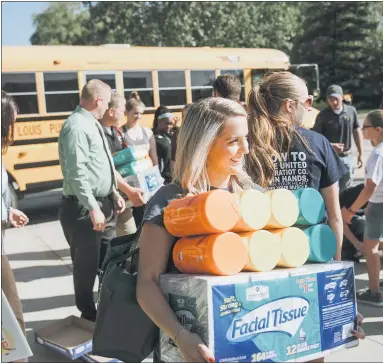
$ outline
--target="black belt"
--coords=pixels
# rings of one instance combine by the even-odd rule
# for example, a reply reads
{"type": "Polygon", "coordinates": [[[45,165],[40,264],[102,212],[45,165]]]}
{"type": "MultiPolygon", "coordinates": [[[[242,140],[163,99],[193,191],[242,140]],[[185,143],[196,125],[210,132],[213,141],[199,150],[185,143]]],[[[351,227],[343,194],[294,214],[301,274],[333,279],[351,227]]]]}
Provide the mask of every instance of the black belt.
{"type": "MultiPolygon", "coordinates": [[[[68,200],[74,201],[78,202],[79,200],[77,196],[73,195],[63,195],[63,199],[68,200]]],[[[104,197],[99,197],[95,196],[95,198],[97,201],[102,202],[109,198],[112,198],[113,193],[110,193],[110,194],[104,197]]]]}

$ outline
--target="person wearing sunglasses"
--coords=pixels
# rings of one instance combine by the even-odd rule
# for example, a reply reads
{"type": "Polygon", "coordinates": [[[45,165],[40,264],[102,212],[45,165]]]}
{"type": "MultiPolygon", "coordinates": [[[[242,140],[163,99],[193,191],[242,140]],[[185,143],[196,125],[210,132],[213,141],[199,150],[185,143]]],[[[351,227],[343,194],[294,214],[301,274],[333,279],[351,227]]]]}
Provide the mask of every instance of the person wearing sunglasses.
{"type": "Polygon", "coordinates": [[[379,250],[379,244],[383,242],[383,110],[376,110],[369,113],[365,118],[363,128],[364,138],[371,141],[374,146],[366,164],[365,186],[357,198],[345,214],[346,223],[351,224],[352,218],[363,205],[368,202],[365,214],[366,216],[366,222],[364,232],[363,244],[369,280],[368,283],[368,289],[363,289],[357,293],[357,297],[358,301],[377,307],[383,307],[383,296],[380,290],[380,280],[379,280],[381,264],[379,250]]]}
{"type": "Polygon", "coordinates": [[[254,182],[263,187],[269,189],[284,188],[290,190],[310,187],[319,191],[323,195],[328,216],[329,224],[336,236],[337,244],[336,260],[340,260],[343,237],[343,226],[339,198],[339,191],[338,182],[347,171],[344,165],[326,138],[316,132],[300,127],[306,114],[311,108],[313,99],[308,93],[307,86],[303,80],[289,72],[275,72],[267,75],[253,88],[249,95],[248,103],[249,125],[249,145],[250,151],[247,159],[248,171],[254,182]]]}
{"type": "Polygon", "coordinates": [[[328,139],[347,169],[347,173],[342,178],[339,182],[340,193],[350,186],[353,172],[354,165],[352,153],[351,149],[352,145],[352,137],[354,140],[358,151],[357,160],[357,167],[360,168],[363,166],[363,143],[361,130],[356,111],[354,107],[345,103],[343,89],[338,85],[332,85],[327,89],[326,96],[329,107],[323,110],[318,114],[314,125],[313,130],[323,135],[328,139]]]}

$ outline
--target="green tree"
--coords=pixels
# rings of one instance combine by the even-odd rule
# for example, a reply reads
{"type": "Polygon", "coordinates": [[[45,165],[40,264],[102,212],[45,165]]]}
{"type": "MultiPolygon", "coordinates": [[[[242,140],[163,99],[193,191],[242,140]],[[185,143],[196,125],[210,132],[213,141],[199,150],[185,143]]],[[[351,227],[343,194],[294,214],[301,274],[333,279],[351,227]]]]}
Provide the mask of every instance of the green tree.
{"type": "Polygon", "coordinates": [[[38,14],[34,14],[33,19],[33,23],[36,28],[30,39],[32,45],[58,45],[62,44],[71,45],[83,45],[87,44],[88,36],[88,31],[86,27],[86,23],[89,18],[89,14],[88,10],[83,8],[80,3],[72,2],[56,2],[58,3],[53,3],[43,12],[38,14]]]}
{"type": "Polygon", "coordinates": [[[356,102],[365,103],[365,96],[374,93],[373,89],[379,88],[379,80],[371,75],[377,75],[381,56],[375,53],[382,53],[371,43],[381,42],[381,38],[378,34],[379,23],[382,18],[381,6],[377,6],[373,3],[365,2],[313,2],[306,4],[303,8],[303,25],[301,33],[296,37],[292,55],[293,61],[297,62],[318,63],[320,69],[322,94],[324,95],[326,87],[333,83],[341,84],[346,92],[352,93],[356,102]]]}
{"type": "Polygon", "coordinates": [[[296,20],[300,13],[300,5],[296,3],[280,2],[281,3],[257,2],[248,3],[232,2],[170,2],[151,2],[99,2],[93,5],[88,3],[90,14],[91,43],[95,44],[110,43],[128,43],[133,45],[150,46],[201,46],[224,47],[270,47],[288,51],[292,48],[292,41],[296,34],[298,25],[296,20]]]}

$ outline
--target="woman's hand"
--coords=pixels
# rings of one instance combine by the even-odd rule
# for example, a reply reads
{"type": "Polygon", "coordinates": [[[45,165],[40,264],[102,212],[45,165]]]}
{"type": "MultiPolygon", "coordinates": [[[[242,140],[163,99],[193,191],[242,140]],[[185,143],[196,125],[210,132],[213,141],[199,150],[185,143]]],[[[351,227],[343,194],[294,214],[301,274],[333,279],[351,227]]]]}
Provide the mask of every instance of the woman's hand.
{"type": "Polygon", "coordinates": [[[362,340],[365,339],[365,333],[363,327],[362,329],[362,324],[364,317],[359,313],[358,312],[356,317],[357,323],[357,329],[351,331],[352,335],[362,340]]]}
{"type": "Polygon", "coordinates": [[[181,125],[181,118],[178,116],[174,116],[173,121],[174,128],[179,128],[181,125]]]}
{"type": "Polygon", "coordinates": [[[199,336],[199,335],[190,332],[185,329],[183,329],[178,335],[176,339],[176,343],[181,352],[182,355],[185,362],[207,362],[214,363],[215,359],[213,355],[199,336]]]}
{"type": "Polygon", "coordinates": [[[29,221],[29,218],[21,211],[17,209],[15,209],[11,207],[9,211],[9,220],[12,226],[16,228],[24,227],[29,221]]]}
{"type": "Polygon", "coordinates": [[[347,224],[351,224],[351,222],[352,218],[355,214],[351,212],[351,211],[344,208],[342,208],[342,215],[343,219],[347,224]]]}

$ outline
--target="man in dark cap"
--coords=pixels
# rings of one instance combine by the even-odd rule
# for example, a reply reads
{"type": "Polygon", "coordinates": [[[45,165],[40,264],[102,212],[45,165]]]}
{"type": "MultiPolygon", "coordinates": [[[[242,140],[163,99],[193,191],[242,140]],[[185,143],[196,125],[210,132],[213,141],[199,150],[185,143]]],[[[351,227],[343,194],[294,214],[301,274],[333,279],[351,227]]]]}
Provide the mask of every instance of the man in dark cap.
{"type": "Polygon", "coordinates": [[[359,122],[357,117],[357,113],[354,107],[343,102],[344,93],[342,88],[338,85],[332,85],[327,89],[326,96],[329,107],[321,111],[317,117],[314,125],[313,130],[325,136],[330,142],[332,146],[345,165],[348,171],[339,181],[340,192],[350,187],[354,164],[351,150],[353,137],[358,151],[357,160],[357,167],[360,168],[363,166],[363,138],[359,122]]]}

